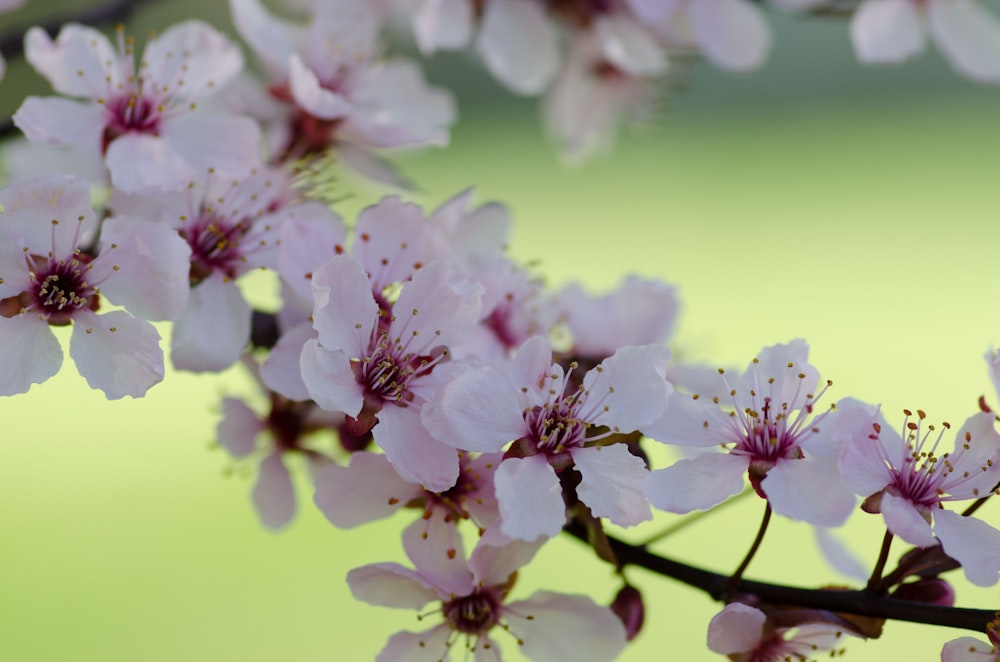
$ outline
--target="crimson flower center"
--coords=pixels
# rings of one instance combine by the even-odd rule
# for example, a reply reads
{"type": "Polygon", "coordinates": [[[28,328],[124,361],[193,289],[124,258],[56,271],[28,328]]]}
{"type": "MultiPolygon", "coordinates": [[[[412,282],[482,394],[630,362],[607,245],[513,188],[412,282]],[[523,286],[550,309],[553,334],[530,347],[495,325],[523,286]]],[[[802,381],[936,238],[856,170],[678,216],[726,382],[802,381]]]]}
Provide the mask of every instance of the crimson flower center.
{"type": "Polygon", "coordinates": [[[247,219],[236,222],[225,219],[220,219],[209,215],[197,220],[191,225],[180,230],[180,234],[188,243],[192,250],[190,279],[194,285],[214,273],[221,273],[232,279],[240,275],[244,268],[246,257],[241,248],[242,241],[249,231],[251,226],[247,219]]]}
{"type": "Polygon", "coordinates": [[[473,593],[467,596],[458,597],[444,603],[442,607],[442,612],[448,622],[454,630],[467,634],[481,635],[487,632],[499,622],[500,616],[500,599],[493,588],[476,588],[473,593]]]}
{"type": "Polygon", "coordinates": [[[52,259],[33,258],[38,269],[33,275],[32,286],[27,297],[22,296],[30,307],[44,315],[50,324],[59,325],[68,324],[76,311],[87,308],[96,311],[99,301],[97,289],[86,282],[87,263],[91,261],[89,256],[79,254],[68,260],[57,261],[52,259]]]}

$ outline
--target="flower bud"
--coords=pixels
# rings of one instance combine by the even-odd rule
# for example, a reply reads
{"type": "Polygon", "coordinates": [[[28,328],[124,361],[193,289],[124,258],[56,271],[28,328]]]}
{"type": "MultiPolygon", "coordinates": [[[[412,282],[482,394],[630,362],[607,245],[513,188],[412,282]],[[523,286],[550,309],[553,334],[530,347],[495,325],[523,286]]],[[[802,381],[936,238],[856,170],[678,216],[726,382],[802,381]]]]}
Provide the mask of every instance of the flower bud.
{"type": "Polygon", "coordinates": [[[610,606],[611,610],[615,613],[625,626],[627,639],[630,641],[636,637],[641,630],[644,620],[644,606],[641,594],[638,589],[630,585],[625,585],[618,593],[610,606]]]}

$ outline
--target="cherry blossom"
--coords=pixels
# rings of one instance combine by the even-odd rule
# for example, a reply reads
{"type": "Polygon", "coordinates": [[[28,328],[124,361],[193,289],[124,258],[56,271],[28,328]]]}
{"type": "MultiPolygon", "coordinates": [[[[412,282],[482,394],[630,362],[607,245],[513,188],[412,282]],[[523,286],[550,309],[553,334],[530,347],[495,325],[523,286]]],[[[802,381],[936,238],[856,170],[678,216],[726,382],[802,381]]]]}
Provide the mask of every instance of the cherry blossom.
{"type": "Polygon", "coordinates": [[[614,659],[624,648],[626,640],[623,626],[610,609],[596,605],[588,597],[540,591],[523,600],[507,602],[519,568],[531,560],[539,544],[506,541],[492,529],[482,538],[467,561],[462,553],[439,554],[434,539],[422,537],[418,527],[410,526],[404,534],[404,548],[416,569],[393,563],[372,564],[348,572],[347,581],[355,598],[370,604],[396,608],[423,609],[430,603],[439,602],[439,607],[432,612],[423,611],[420,620],[439,612],[443,622],[423,632],[401,632],[391,637],[377,657],[378,661],[434,662],[450,659],[451,649],[463,639],[463,647],[478,660],[502,660],[500,644],[508,636],[516,642],[518,653],[531,660],[542,662],[562,662],[569,659],[596,662],[614,659]],[[504,635],[494,639],[498,631],[504,635]]]}
{"type": "Polygon", "coordinates": [[[986,633],[989,644],[973,637],[961,637],[950,641],[945,644],[941,653],[941,662],[1000,662],[1000,634],[998,630],[1000,626],[1000,620],[995,620],[986,625],[986,633]]]}
{"type": "Polygon", "coordinates": [[[759,6],[747,0],[671,0],[657,4],[657,0],[631,0],[631,5],[648,5],[638,13],[646,16],[667,43],[695,47],[715,66],[734,72],[745,72],[761,67],[768,57],[773,39],[770,28],[759,6]]]}
{"type": "Polygon", "coordinates": [[[965,517],[943,507],[946,502],[972,499],[989,495],[1000,481],[1000,437],[994,429],[994,415],[984,412],[971,416],[956,434],[954,451],[940,452],[939,447],[950,425],[944,423],[941,430],[925,422],[925,413],[905,410],[903,424],[905,439],[886,424],[878,408],[851,400],[841,403],[836,434],[844,440],[845,446],[840,462],[843,479],[859,495],[867,498],[863,506],[868,512],[881,513],[890,532],[913,545],[926,548],[940,543],[947,554],[961,563],[966,576],[974,584],[987,587],[997,582],[1000,569],[1000,532],[976,517],[965,517]]]}
{"type": "Polygon", "coordinates": [[[157,331],[144,319],[161,320],[174,318],[186,303],[188,248],[170,229],[155,223],[108,220],[102,225],[100,249],[93,253],[83,239],[92,235],[98,226],[86,182],[63,176],[21,182],[0,190],[0,318],[0,361],[5,367],[0,384],[0,395],[22,393],[55,374],[61,366],[63,352],[50,327],[73,325],[70,353],[90,387],[103,390],[108,398],[139,397],[163,378],[163,358],[157,331]],[[104,297],[127,308],[98,314],[104,297]]]}
{"type": "Polygon", "coordinates": [[[850,514],[856,500],[842,482],[836,465],[839,449],[824,421],[829,412],[811,416],[826,388],[819,390],[819,372],[808,363],[808,345],[802,340],[764,348],[733,387],[721,369],[716,393],[673,395],[662,418],[644,430],[648,436],[666,443],[704,448],[721,446],[724,452],[705,452],[651,473],[643,485],[654,507],[677,513],[709,508],[743,490],[745,473],[761,497],[766,498],[775,512],[794,519],[826,526],[840,526],[850,514]]]}
{"type": "Polygon", "coordinates": [[[98,30],[75,24],[64,25],[54,43],[42,28],[32,28],[25,36],[25,53],[29,62],[51,82],[56,92],[85,101],[54,97],[28,97],[14,116],[15,123],[31,141],[76,147],[90,154],[102,154],[114,187],[128,193],[152,190],[177,190],[212,171],[241,177],[259,162],[260,131],[254,121],[199,108],[198,103],[237,75],[244,64],[239,49],[220,33],[200,21],[187,21],[174,26],[148,42],[140,62],[136,63],[132,43],[119,29],[116,48],[98,30]]]}
{"type": "Polygon", "coordinates": [[[659,419],[672,388],[664,376],[669,352],[664,346],[624,347],[584,376],[580,388],[570,391],[571,378],[553,361],[548,339],[537,335],[522,346],[512,361],[496,365],[473,366],[451,378],[424,412],[423,419],[428,429],[443,442],[474,451],[497,452],[514,440],[494,478],[503,534],[527,541],[557,535],[566,518],[558,474],[574,466],[582,477],[576,493],[596,517],[607,517],[616,524],[630,526],[651,518],[648,504],[638,486],[646,471],[642,459],[630,454],[625,444],[600,445],[600,438],[612,433],[628,433],[659,419]],[[609,433],[596,434],[603,425],[609,433]]]}
{"type": "Polygon", "coordinates": [[[858,58],[865,62],[880,63],[898,63],[916,55],[924,50],[928,36],[958,72],[974,80],[985,83],[1000,83],[1000,20],[973,0],[864,0],[854,14],[850,25],[852,43],[858,58]]]}
{"type": "Polygon", "coordinates": [[[317,270],[312,280],[315,303],[313,322],[318,338],[306,341],[301,354],[302,377],[311,397],[324,409],[343,412],[354,420],[356,434],[371,429],[376,444],[381,447],[400,476],[438,493],[453,487],[459,473],[458,458],[453,448],[434,439],[420,424],[420,409],[439,385],[438,373],[451,345],[461,341],[480,317],[482,287],[463,277],[456,266],[439,260],[420,268],[402,288],[390,311],[373,294],[373,282],[356,257],[338,254],[317,270]]]}
{"type": "Polygon", "coordinates": [[[736,662],[777,662],[812,659],[819,651],[829,651],[832,658],[842,653],[842,636],[846,631],[828,623],[808,623],[792,627],[775,627],[764,612],[751,606],[735,602],[729,604],[711,620],[708,630],[707,643],[710,650],[725,655],[736,662]]]}

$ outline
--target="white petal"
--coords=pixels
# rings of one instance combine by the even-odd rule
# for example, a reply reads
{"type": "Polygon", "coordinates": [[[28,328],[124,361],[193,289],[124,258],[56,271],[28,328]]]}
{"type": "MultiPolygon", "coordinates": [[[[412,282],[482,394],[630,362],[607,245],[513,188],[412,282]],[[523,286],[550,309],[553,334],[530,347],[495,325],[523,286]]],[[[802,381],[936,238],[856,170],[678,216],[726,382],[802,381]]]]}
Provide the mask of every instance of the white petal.
{"type": "Polygon", "coordinates": [[[349,142],[337,142],[335,149],[336,153],[342,162],[349,168],[364,177],[392,188],[410,191],[417,191],[417,186],[411,180],[407,178],[397,166],[387,158],[383,158],[367,147],[349,142]]]}
{"type": "Polygon", "coordinates": [[[679,393],[672,393],[669,397],[662,416],[648,425],[642,426],[641,430],[648,436],[664,443],[686,446],[709,447],[730,441],[732,435],[726,423],[721,421],[717,415],[709,409],[716,406],[706,401],[703,395],[696,399],[690,395],[679,393]]]}
{"type": "Polygon", "coordinates": [[[479,541],[469,560],[469,566],[476,580],[488,586],[493,586],[506,583],[514,573],[531,561],[546,539],[542,538],[534,542],[511,540],[502,534],[496,526],[488,528],[479,541]]]}
{"type": "Polygon", "coordinates": [[[246,457],[254,451],[257,435],[265,429],[265,425],[259,418],[255,412],[238,399],[232,398],[225,398],[222,403],[223,417],[219,423],[216,430],[217,439],[220,445],[236,458],[246,457]]]}
{"type": "Polygon", "coordinates": [[[191,248],[177,233],[165,224],[135,219],[110,218],[103,223],[101,232],[102,250],[100,261],[105,268],[111,268],[108,264],[113,263],[116,268],[101,285],[102,293],[115,303],[123,306],[137,316],[150,320],[169,320],[177,316],[186,305],[190,291],[189,280],[191,248]]]}
{"type": "MultiPolygon", "coordinates": [[[[97,220],[90,201],[90,188],[86,180],[67,175],[55,175],[18,182],[0,189],[0,226],[9,233],[3,243],[3,249],[18,252],[23,248],[28,248],[31,253],[45,255],[52,252],[57,259],[70,256],[77,247],[74,241],[92,234],[97,228],[97,220]],[[51,224],[50,220],[57,220],[58,224],[51,224]]],[[[21,271],[25,269],[22,254],[21,271]]]]}
{"type": "Polygon", "coordinates": [[[191,289],[187,306],[177,318],[174,325],[171,349],[172,363],[177,369],[195,371],[220,371],[234,364],[250,341],[251,310],[234,282],[226,280],[222,274],[214,274],[191,289]]]}
{"type": "Polygon", "coordinates": [[[658,25],[662,23],[676,7],[678,0],[626,0],[626,4],[639,19],[648,24],[653,25],[658,25]]]}
{"type": "Polygon", "coordinates": [[[124,193],[156,192],[178,190],[184,188],[199,175],[180,154],[160,137],[132,132],[125,134],[111,141],[105,153],[105,162],[110,171],[113,185],[124,193]]]}
{"type": "Polygon", "coordinates": [[[934,0],[928,3],[929,25],[931,36],[938,47],[959,72],[979,82],[990,83],[1000,83],[1000,21],[991,13],[970,0],[934,0]]]}
{"type": "Polygon", "coordinates": [[[766,622],[766,615],[758,609],[738,602],[729,604],[711,619],[708,630],[707,641],[708,648],[714,652],[725,655],[729,655],[754,651],[762,639],[763,629],[766,622]]]}
{"type": "Polygon", "coordinates": [[[328,351],[319,346],[316,340],[310,339],[303,345],[300,361],[300,365],[303,382],[311,398],[324,410],[341,412],[353,417],[359,414],[364,404],[363,389],[358,383],[351,366],[350,359],[341,351],[328,351]]]}
{"type": "Polygon", "coordinates": [[[530,0],[494,0],[487,4],[482,20],[476,47],[492,74],[514,93],[529,95],[537,94],[544,90],[554,78],[558,68],[559,58],[556,32],[541,4],[530,0]]]}
{"type": "Polygon", "coordinates": [[[105,123],[104,111],[100,106],[57,97],[40,97],[30,96],[25,99],[12,118],[15,125],[22,130],[27,138],[33,142],[77,147],[90,154],[100,154],[101,138],[105,123]]]}
{"type": "Polygon", "coordinates": [[[385,456],[366,452],[352,453],[349,467],[332,464],[325,466],[316,477],[314,503],[333,525],[342,528],[351,528],[358,525],[387,517],[405,505],[408,501],[424,494],[423,488],[417,484],[406,482],[400,478],[385,456]]]}
{"type": "Polygon", "coordinates": [[[948,510],[940,509],[934,512],[934,532],[940,541],[945,553],[960,562],[967,579],[977,586],[992,586],[997,583],[1000,570],[1000,532],[985,522],[975,517],[964,517],[948,510]]]}
{"type": "Polygon", "coordinates": [[[422,54],[428,55],[439,49],[456,50],[464,48],[470,42],[474,25],[473,4],[468,0],[425,0],[414,16],[414,36],[422,54]]]}
{"type": "Polygon", "coordinates": [[[564,595],[540,590],[525,600],[509,604],[504,610],[505,620],[511,624],[511,629],[524,642],[520,649],[527,658],[537,662],[565,662],[571,660],[586,660],[590,662],[612,661],[621,653],[626,644],[624,625],[608,608],[596,604],[588,597],[577,595],[564,595]]]}
{"type": "Polygon", "coordinates": [[[289,86],[295,102],[310,115],[323,120],[332,120],[344,117],[352,108],[351,101],[333,91],[322,87],[315,73],[306,66],[298,55],[293,54],[289,60],[289,86]]]}
{"type": "Polygon", "coordinates": [[[442,652],[448,649],[448,643],[453,632],[445,622],[430,630],[419,633],[414,633],[403,631],[392,636],[377,657],[375,662],[441,662],[442,652]]]}
{"type": "Polygon", "coordinates": [[[640,429],[660,419],[665,410],[672,388],[665,378],[665,373],[670,354],[668,348],[652,345],[624,347],[585,375],[582,387],[588,391],[587,399],[581,408],[580,415],[585,420],[607,426],[614,432],[628,432],[640,429]]]}
{"type": "Polygon", "coordinates": [[[438,593],[426,580],[414,571],[394,563],[380,563],[365,566],[351,570],[347,575],[347,582],[355,599],[378,606],[419,609],[429,602],[438,598],[438,593]]]}
{"type": "Polygon", "coordinates": [[[855,496],[843,482],[835,464],[817,459],[781,460],[768,471],[761,483],[762,488],[775,512],[795,520],[822,526],[841,526],[854,510],[855,496]]]}
{"type": "Polygon", "coordinates": [[[435,492],[443,492],[455,485],[459,471],[458,454],[454,447],[442,443],[431,436],[421,424],[419,413],[388,404],[378,414],[379,422],[373,430],[374,441],[383,450],[401,477],[408,481],[419,483],[429,490],[435,492]]]}
{"type": "Polygon", "coordinates": [[[343,255],[334,257],[317,269],[312,278],[312,289],[315,306],[313,314],[313,324],[318,333],[319,343],[329,351],[342,350],[351,358],[361,358],[366,355],[371,334],[379,316],[379,308],[372,295],[372,285],[362,265],[352,256],[343,255]]]}
{"type": "Polygon", "coordinates": [[[745,0],[694,0],[691,7],[691,20],[698,44],[712,63],[722,68],[734,71],[748,71],[762,66],[770,50],[772,38],[770,29],[763,17],[760,8],[745,0]]]}
{"type": "Polygon", "coordinates": [[[924,27],[918,12],[916,3],[911,0],[866,0],[857,9],[852,18],[850,28],[851,39],[857,56],[862,62],[887,63],[897,63],[923,51],[925,43],[924,27]]]}
{"type": "Polygon", "coordinates": [[[258,478],[252,492],[252,499],[261,522],[266,527],[273,530],[282,528],[288,524],[295,515],[296,503],[294,489],[289,473],[282,460],[280,451],[267,456],[260,464],[258,478]]]}
{"type": "Polygon", "coordinates": [[[164,375],[163,355],[159,345],[160,336],[153,326],[146,321],[137,319],[122,311],[112,311],[99,316],[87,310],[75,314],[71,340],[70,353],[80,373],[91,387],[102,390],[108,399],[118,399],[125,396],[142,397],[148,389],[162,380],[164,375]]]}
{"type": "Polygon", "coordinates": [[[880,509],[889,531],[910,544],[922,547],[928,547],[937,544],[937,540],[933,536],[930,525],[923,516],[910,501],[887,493],[883,493],[880,502],[880,509]]]}
{"type": "Polygon", "coordinates": [[[666,53],[653,36],[644,26],[625,14],[612,14],[598,16],[593,27],[601,45],[601,49],[607,60],[622,70],[634,76],[654,76],[664,73],[667,68],[666,53]]]}
{"type": "Polygon", "coordinates": [[[991,662],[996,659],[996,650],[993,646],[972,637],[962,637],[946,642],[942,650],[941,662],[991,662]]]}
{"type": "Polygon", "coordinates": [[[243,67],[243,58],[238,46],[223,34],[206,23],[195,20],[188,20],[173,25],[148,42],[143,53],[142,71],[147,84],[154,83],[157,90],[166,91],[177,98],[188,100],[197,99],[222,88],[239,74],[243,67]]]}
{"type": "Polygon", "coordinates": [[[527,430],[520,401],[513,386],[499,371],[492,367],[482,367],[466,370],[448,382],[422,411],[422,420],[432,434],[439,440],[456,448],[480,452],[498,452],[508,443],[525,435],[527,430]]]}
{"type": "Polygon", "coordinates": [[[808,362],[809,346],[803,339],[796,339],[786,343],[765,347],[757,354],[756,361],[751,363],[739,381],[737,398],[745,396],[752,390],[758,393],[766,393],[777,403],[787,403],[789,412],[799,409],[806,405],[808,394],[815,393],[819,382],[819,371],[808,362]]]}
{"type": "Polygon", "coordinates": [[[260,369],[260,376],[263,383],[270,389],[283,396],[292,400],[303,401],[310,399],[308,390],[302,378],[300,359],[304,345],[309,339],[315,339],[316,335],[310,323],[305,321],[281,335],[274,347],[272,347],[260,369]]]}
{"type": "Polygon", "coordinates": [[[669,467],[651,472],[643,481],[643,488],[653,507],[671,512],[682,514],[695,510],[707,509],[740,492],[744,485],[744,477],[749,465],[748,457],[725,453],[707,452],[691,458],[682,460],[669,467]]]}
{"type": "Polygon", "coordinates": [[[390,335],[394,340],[399,338],[406,349],[419,355],[440,346],[450,346],[463,340],[479,319],[482,303],[483,287],[465,277],[461,270],[452,263],[436,261],[420,269],[404,287],[393,309],[394,318],[390,325],[390,335]]]}
{"type": "Polygon", "coordinates": [[[642,459],[631,454],[625,444],[614,444],[609,446],[580,449],[572,453],[575,466],[581,473],[582,479],[577,491],[581,501],[587,505],[595,516],[608,518],[614,523],[621,526],[632,526],[652,518],[648,500],[640,487],[648,472],[642,459]]]}
{"type": "Polygon", "coordinates": [[[467,595],[473,592],[475,586],[474,577],[467,564],[462,539],[454,521],[445,521],[444,513],[436,512],[427,520],[417,519],[403,531],[403,543],[405,551],[418,573],[423,577],[443,595],[467,595]]]}
{"type": "Polygon", "coordinates": [[[892,476],[884,458],[888,456],[893,462],[898,461],[901,441],[893,429],[888,426],[877,409],[852,400],[845,399],[838,402],[838,410],[832,416],[833,438],[839,440],[843,447],[839,463],[839,471],[845,482],[858,496],[867,497],[881,490],[892,481],[892,476]],[[875,432],[874,425],[878,425],[880,432],[875,432]]]}
{"type": "Polygon", "coordinates": [[[421,264],[429,262],[430,253],[428,249],[428,227],[422,209],[414,203],[403,202],[399,195],[384,196],[377,204],[366,207],[358,216],[355,234],[359,239],[353,246],[353,254],[371,277],[373,290],[380,290],[394,283],[408,281],[421,264]]]}
{"type": "Polygon", "coordinates": [[[25,57],[37,71],[50,81],[56,92],[70,96],[98,99],[103,97],[120,82],[119,75],[122,69],[117,53],[106,36],[96,29],[78,24],[63,25],[54,43],[41,27],[33,27],[24,35],[25,57]]]}
{"type": "Polygon", "coordinates": [[[46,322],[31,313],[27,313],[8,318],[0,316],[0,365],[4,366],[0,379],[0,396],[8,396],[27,392],[33,383],[42,383],[56,374],[61,366],[63,358],[62,348],[46,322]]]}
{"type": "Polygon", "coordinates": [[[184,113],[161,123],[160,136],[170,149],[180,155],[190,167],[201,176],[212,173],[238,178],[246,176],[261,163],[261,134],[257,123],[250,118],[198,111],[184,113]]]}
{"type": "Polygon", "coordinates": [[[278,270],[281,276],[302,299],[313,301],[311,282],[314,272],[325,262],[334,256],[338,246],[342,249],[345,244],[346,231],[343,219],[322,203],[316,201],[298,205],[295,215],[284,222],[280,229],[280,244],[278,248],[278,270]]]}
{"type": "Polygon", "coordinates": [[[565,510],[559,480],[543,454],[525,458],[509,458],[501,461],[494,478],[498,503],[501,515],[501,531],[509,537],[532,542],[540,537],[555,537],[565,524],[565,510]]]}
{"type": "Polygon", "coordinates": [[[256,53],[263,63],[269,77],[276,83],[283,83],[287,73],[289,57],[294,51],[293,40],[295,36],[293,28],[268,12],[266,8],[257,0],[230,0],[229,4],[233,22],[238,32],[256,53]]]}

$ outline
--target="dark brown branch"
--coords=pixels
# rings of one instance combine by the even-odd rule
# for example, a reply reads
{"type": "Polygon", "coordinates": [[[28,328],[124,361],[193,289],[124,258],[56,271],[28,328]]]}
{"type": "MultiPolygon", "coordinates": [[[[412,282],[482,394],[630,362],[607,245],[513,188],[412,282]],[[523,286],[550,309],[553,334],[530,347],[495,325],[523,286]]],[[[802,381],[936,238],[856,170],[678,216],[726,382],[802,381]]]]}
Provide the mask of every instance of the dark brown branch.
{"type": "MultiPolygon", "coordinates": [[[[991,610],[945,607],[895,599],[862,591],[800,588],[743,579],[735,586],[736,592],[755,596],[772,604],[797,606],[872,617],[966,629],[985,633],[987,624],[995,618],[996,612],[991,610]]],[[[729,576],[705,570],[661,556],[609,536],[608,542],[621,565],[642,567],[650,571],[676,580],[704,592],[716,600],[724,600],[729,590],[729,576]]],[[[573,521],[563,529],[572,536],[586,542],[588,532],[580,525],[573,521]]]]}

